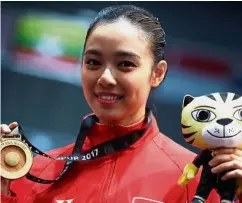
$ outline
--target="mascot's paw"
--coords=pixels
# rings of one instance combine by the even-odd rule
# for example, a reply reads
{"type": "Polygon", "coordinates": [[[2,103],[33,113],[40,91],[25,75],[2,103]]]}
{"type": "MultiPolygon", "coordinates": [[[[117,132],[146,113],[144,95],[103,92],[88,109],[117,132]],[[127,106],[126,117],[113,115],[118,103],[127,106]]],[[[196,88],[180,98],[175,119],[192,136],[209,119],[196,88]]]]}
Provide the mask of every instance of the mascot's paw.
{"type": "Polygon", "coordinates": [[[198,172],[198,168],[192,163],[188,163],[184,168],[183,173],[180,177],[178,181],[178,185],[182,185],[181,186],[185,185],[192,179],[196,176],[198,172]]]}

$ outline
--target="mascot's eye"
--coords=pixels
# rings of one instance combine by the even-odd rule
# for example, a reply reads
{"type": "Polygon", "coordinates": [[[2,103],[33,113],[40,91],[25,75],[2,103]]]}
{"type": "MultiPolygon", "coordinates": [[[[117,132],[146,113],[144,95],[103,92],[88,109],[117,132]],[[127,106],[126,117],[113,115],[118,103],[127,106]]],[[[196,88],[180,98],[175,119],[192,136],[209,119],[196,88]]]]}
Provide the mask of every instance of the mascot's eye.
{"type": "Polygon", "coordinates": [[[242,109],[237,110],[234,114],[234,117],[239,120],[242,121],[242,109]]]}
{"type": "Polygon", "coordinates": [[[192,116],[196,121],[201,122],[208,122],[213,120],[216,116],[213,112],[209,110],[205,110],[201,109],[202,110],[196,110],[192,112],[192,116]]]}

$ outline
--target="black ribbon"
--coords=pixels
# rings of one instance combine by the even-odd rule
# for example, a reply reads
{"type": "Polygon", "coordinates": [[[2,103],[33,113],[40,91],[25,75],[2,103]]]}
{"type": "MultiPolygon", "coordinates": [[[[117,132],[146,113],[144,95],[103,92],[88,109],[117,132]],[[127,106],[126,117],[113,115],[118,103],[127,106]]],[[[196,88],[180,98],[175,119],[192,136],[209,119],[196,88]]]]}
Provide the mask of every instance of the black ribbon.
{"type": "Polygon", "coordinates": [[[26,177],[32,181],[43,184],[48,184],[53,183],[60,179],[75,161],[85,162],[94,160],[127,148],[133,144],[141,138],[147,130],[151,124],[152,118],[152,112],[147,109],[145,118],[147,121],[147,127],[143,130],[138,130],[126,135],[119,137],[115,139],[104,142],[85,152],[82,152],[82,148],[85,140],[91,127],[92,127],[94,123],[98,122],[98,118],[94,115],[89,116],[83,120],[73,150],[72,155],[68,156],[62,156],[55,158],[51,157],[32,145],[27,139],[24,135],[23,129],[19,125],[19,131],[22,137],[22,142],[25,142],[31,150],[33,152],[42,156],[55,160],[67,160],[62,171],[58,177],[54,180],[47,180],[36,177],[27,172],[26,177]]]}

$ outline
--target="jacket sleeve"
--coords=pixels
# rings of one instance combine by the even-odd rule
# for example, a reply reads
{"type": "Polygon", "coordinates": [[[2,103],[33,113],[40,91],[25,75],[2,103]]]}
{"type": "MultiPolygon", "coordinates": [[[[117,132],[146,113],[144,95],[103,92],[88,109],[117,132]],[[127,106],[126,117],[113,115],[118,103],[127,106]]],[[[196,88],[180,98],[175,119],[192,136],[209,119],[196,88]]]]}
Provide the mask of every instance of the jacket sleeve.
{"type": "Polygon", "coordinates": [[[16,197],[6,195],[2,194],[1,195],[1,199],[2,203],[19,203],[18,198],[16,197]]]}
{"type": "Polygon", "coordinates": [[[35,183],[28,180],[24,177],[23,178],[16,180],[13,181],[10,188],[11,193],[11,197],[10,195],[7,195],[1,194],[1,199],[3,203],[31,203],[33,202],[35,197],[35,193],[32,191],[31,190],[33,186],[35,183]]]}

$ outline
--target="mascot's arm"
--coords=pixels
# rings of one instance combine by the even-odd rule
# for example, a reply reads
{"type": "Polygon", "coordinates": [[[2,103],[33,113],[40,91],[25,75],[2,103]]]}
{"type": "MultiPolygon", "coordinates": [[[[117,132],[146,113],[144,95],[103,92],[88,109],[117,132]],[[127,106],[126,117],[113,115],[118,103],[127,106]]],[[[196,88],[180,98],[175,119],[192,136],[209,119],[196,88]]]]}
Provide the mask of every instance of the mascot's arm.
{"type": "Polygon", "coordinates": [[[210,160],[211,156],[211,152],[208,150],[204,150],[198,154],[195,158],[192,163],[190,163],[186,164],[184,168],[183,173],[180,177],[178,181],[178,185],[182,185],[181,186],[188,184],[188,182],[194,178],[197,174],[200,167],[202,165],[206,163],[210,160]]]}
{"type": "Polygon", "coordinates": [[[207,163],[211,160],[212,157],[211,152],[210,150],[204,150],[198,154],[195,158],[192,163],[198,168],[201,168],[199,167],[207,163]]]}

